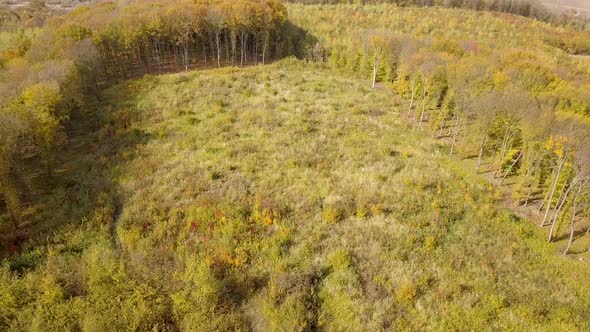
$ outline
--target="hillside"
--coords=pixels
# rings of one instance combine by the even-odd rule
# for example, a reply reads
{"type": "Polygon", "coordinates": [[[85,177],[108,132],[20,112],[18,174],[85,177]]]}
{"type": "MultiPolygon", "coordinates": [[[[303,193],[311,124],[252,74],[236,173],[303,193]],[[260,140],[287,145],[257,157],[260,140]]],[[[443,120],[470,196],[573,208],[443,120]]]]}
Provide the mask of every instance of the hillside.
{"type": "Polygon", "coordinates": [[[151,327],[216,330],[243,328],[261,330],[348,329],[467,329],[562,328],[587,329],[590,267],[554,255],[551,245],[543,243],[536,227],[494,207],[494,189],[461,170],[461,165],[445,156],[446,147],[407,126],[389,93],[368,90],[368,82],[348,79],[323,68],[288,60],[266,67],[215,70],[148,78],[115,86],[105,92],[105,102],[97,107],[100,125],[96,131],[74,138],[89,152],[70,161],[85,172],[62,188],[65,201],[49,209],[48,213],[65,216],[71,204],[92,207],[81,225],[72,224],[57,232],[46,248],[39,248],[4,267],[1,277],[3,327],[15,327],[32,322],[41,329],[104,328],[147,330],[151,327]],[[86,187],[105,188],[87,203],[71,201],[72,194],[86,187]],[[48,261],[23,277],[11,276],[8,271],[24,264],[40,264],[43,256],[48,261]],[[108,240],[112,230],[116,235],[113,242],[108,240]]]}
{"type": "Polygon", "coordinates": [[[495,330],[590,331],[590,64],[590,33],[506,13],[435,7],[400,7],[389,4],[320,5],[284,4],[275,0],[210,0],[148,1],[133,0],[84,6],[58,18],[45,9],[38,11],[48,22],[12,20],[0,38],[0,330],[15,331],[442,331],[495,330]]]}

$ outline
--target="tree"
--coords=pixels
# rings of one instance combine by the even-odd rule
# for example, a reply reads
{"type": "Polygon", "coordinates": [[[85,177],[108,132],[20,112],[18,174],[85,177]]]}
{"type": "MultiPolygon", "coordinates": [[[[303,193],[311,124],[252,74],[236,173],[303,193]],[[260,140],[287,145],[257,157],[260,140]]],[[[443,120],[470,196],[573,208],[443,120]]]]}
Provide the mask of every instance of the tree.
{"type": "Polygon", "coordinates": [[[222,67],[221,66],[221,59],[220,36],[222,32],[225,27],[226,22],[226,18],[223,12],[220,8],[214,7],[210,7],[207,11],[206,17],[206,21],[213,34],[215,42],[217,62],[218,68],[222,67]]]}
{"type": "MultiPolygon", "coordinates": [[[[590,151],[586,144],[589,143],[590,131],[586,124],[574,117],[562,120],[562,129],[570,138],[564,141],[563,147],[558,147],[569,156],[565,157],[570,159],[570,165],[567,167],[571,169],[571,175],[566,179],[565,186],[565,191],[557,201],[553,215],[549,222],[551,225],[548,241],[551,242],[560,213],[568,201],[571,194],[574,193],[573,204],[576,211],[572,217],[574,219],[577,212],[577,202],[590,177],[590,151]]],[[[548,201],[547,207],[551,206],[551,201],[548,201]]],[[[573,227],[574,221],[570,221],[571,227],[573,227]]]]}
{"type": "Polygon", "coordinates": [[[371,30],[366,37],[366,42],[371,54],[373,55],[373,67],[372,88],[374,89],[376,86],[378,72],[379,70],[380,60],[384,54],[388,44],[390,38],[384,31],[376,30],[371,30]]]}
{"type": "Polygon", "coordinates": [[[18,228],[20,223],[20,211],[23,201],[22,197],[25,190],[17,164],[20,158],[20,153],[26,141],[25,135],[28,131],[26,119],[22,113],[17,111],[12,108],[4,108],[0,110],[0,135],[2,139],[0,142],[0,191],[15,228],[18,228]]]}
{"type": "Polygon", "coordinates": [[[23,106],[23,110],[29,118],[32,124],[32,129],[35,140],[40,147],[46,166],[47,175],[51,176],[54,164],[54,151],[58,142],[61,119],[57,117],[58,110],[57,109],[62,100],[59,85],[55,82],[39,83],[35,84],[25,89],[21,96],[21,101],[23,106]]]}
{"type": "Polygon", "coordinates": [[[474,136],[479,143],[477,144],[478,154],[476,169],[476,172],[479,173],[492,126],[501,108],[502,98],[501,94],[497,91],[491,91],[475,97],[475,99],[470,104],[472,107],[467,110],[467,116],[471,125],[469,130],[474,136]]]}
{"type": "Polygon", "coordinates": [[[477,115],[475,111],[477,106],[476,103],[478,100],[477,96],[483,92],[480,89],[481,82],[486,80],[487,66],[483,64],[470,61],[462,61],[464,62],[451,63],[448,70],[449,92],[446,98],[447,102],[448,111],[451,115],[454,123],[451,131],[452,139],[450,154],[453,154],[460,133],[463,128],[470,128],[470,119],[474,119],[477,115]]]}

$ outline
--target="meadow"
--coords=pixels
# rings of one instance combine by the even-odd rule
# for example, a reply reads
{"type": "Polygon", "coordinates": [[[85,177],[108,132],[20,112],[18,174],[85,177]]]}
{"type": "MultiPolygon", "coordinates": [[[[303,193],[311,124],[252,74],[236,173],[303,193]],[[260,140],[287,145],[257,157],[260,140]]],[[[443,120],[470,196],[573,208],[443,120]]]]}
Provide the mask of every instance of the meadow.
{"type": "Polygon", "coordinates": [[[110,330],[133,329],[275,330],[486,329],[587,330],[590,266],[556,255],[554,246],[544,242],[539,228],[496,206],[498,191],[463,168],[461,162],[447,156],[448,147],[418,131],[401,119],[398,104],[389,92],[369,89],[369,81],[350,79],[322,66],[289,59],[270,65],[242,69],[228,68],[143,78],[109,88],[95,110],[81,115],[86,126],[73,141],[86,153],[69,161],[80,173],[68,183],[55,184],[56,191],[44,210],[58,218],[79,216],[70,207],[86,207],[83,218],[62,225],[44,246],[30,243],[20,256],[7,260],[0,275],[0,325],[7,330],[110,330]],[[79,195],[90,187],[93,194],[79,195]]]}
{"type": "Polygon", "coordinates": [[[590,330],[590,280],[588,220],[590,213],[590,67],[584,55],[590,54],[589,32],[505,13],[434,7],[424,8],[389,5],[286,5],[274,0],[230,1],[166,1],[105,2],[50,19],[46,28],[0,31],[0,248],[0,331],[311,331],[450,330],[581,331],[590,330]]]}

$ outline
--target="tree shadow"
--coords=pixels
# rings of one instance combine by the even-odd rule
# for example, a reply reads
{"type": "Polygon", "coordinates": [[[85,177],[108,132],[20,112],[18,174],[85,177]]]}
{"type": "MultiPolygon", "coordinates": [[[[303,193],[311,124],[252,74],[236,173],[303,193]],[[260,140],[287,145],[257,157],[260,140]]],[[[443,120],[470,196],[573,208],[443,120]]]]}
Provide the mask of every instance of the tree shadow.
{"type": "Polygon", "coordinates": [[[577,255],[587,253],[590,251],[586,249],[582,250],[583,249],[574,250],[570,249],[568,252],[568,255],[577,255]]]}
{"type": "MultiPolygon", "coordinates": [[[[56,170],[51,178],[35,175],[35,179],[28,184],[32,195],[28,204],[26,220],[21,227],[0,234],[0,259],[7,259],[12,270],[19,273],[35,267],[42,259],[32,260],[25,257],[32,251],[44,251],[47,245],[64,242],[64,233],[90,225],[106,227],[114,239],[115,226],[122,204],[112,170],[136,155],[136,148],[152,139],[152,135],[129,125],[135,120],[125,115],[113,113],[108,101],[92,99],[85,106],[73,112],[70,118],[67,135],[67,140],[56,153],[56,170]],[[110,216],[104,216],[106,210],[110,216]],[[102,220],[96,221],[100,215],[102,220]]],[[[121,94],[126,96],[131,103],[136,102],[132,91],[125,91],[121,94]]],[[[120,89],[127,89],[123,84],[120,89]]]]}
{"type": "MultiPolygon", "coordinates": [[[[111,206],[112,220],[116,221],[122,208],[122,201],[118,193],[118,186],[113,178],[113,169],[137,156],[137,145],[143,145],[153,138],[150,134],[131,125],[137,115],[123,107],[113,111],[112,104],[131,106],[138,103],[135,94],[126,83],[117,85],[117,95],[126,100],[110,100],[109,96],[87,96],[87,101],[84,106],[72,112],[67,128],[67,139],[57,152],[56,172],[50,179],[38,174],[38,165],[29,165],[29,169],[36,170],[37,174],[27,182],[33,194],[29,200],[25,222],[18,228],[0,232],[0,259],[18,260],[20,254],[54,243],[57,235],[68,229],[75,229],[87,223],[107,205],[111,206]]],[[[326,52],[318,39],[299,26],[287,21],[282,25],[283,32],[280,50],[274,59],[279,59],[293,56],[300,59],[315,59],[327,56],[326,52]]],[[[13,263],[15,270],[34,268],[34,263],[13,263]]],[[[114,239],[115,224],[108,226],[114,239]]],[[[172,69],[168,72],[184,71],[172,69]]]]}
{"type": "MultiPolygon", "coordinates": [[[[581,229],[579,230],[575,230],[574,232],[573,241],[574,241],[584,236],[587,232],[587,230],[585,229],[581,229]]],[[[569,231],[568,233],[564,234],[554,237],[554,242],[557,242],[563,240],[569,239],[570,235],[569,231]]]]}
{"type": "Polygon", "coordinates": [[[294,24],[290,21],[286,21],[281,27],[283,39],[280,46],[281,52],[279,58],[283,58],[291,56],[301,59],[326,60],[323,58],[327,56],[327,54],[323,54],[325,51],[318,38],[311,34],[306,30],[294,24]]]}

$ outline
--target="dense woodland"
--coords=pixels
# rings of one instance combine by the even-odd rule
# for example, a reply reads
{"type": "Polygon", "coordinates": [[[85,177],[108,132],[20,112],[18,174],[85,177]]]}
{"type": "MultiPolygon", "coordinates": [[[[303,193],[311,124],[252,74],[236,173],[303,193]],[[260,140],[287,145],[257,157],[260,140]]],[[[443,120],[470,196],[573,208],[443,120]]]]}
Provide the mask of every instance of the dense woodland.
{"type": "Polygon", "coordinates": [[[0,229],[3,262],[0,271],[0,329],[16,330],[275,330],[480,329],[484,327],[586,330],[590,317],[588,264],[561,257],[587,258],[590,223],[590,59],[590,32],[549,19],[529,1],[357,2],[335,5],[284,4],[277,0],[100,2],[35,24],[6,19],[0,38],[0,229]],[[497,207],[501,188],[507,183],[516,209],[536,211],[538,228],[497,207]]]}
{"type": "Polygon", "coordinates": [[[76,41],[91,39],[101,56],[105,79],[138,77],[146,73],[160,73],[169,71],[187,70],[192,67],[215,63],[217,67],[229,65],[244,65],[264,63],[296,53],[297,48],[295,36],[289,35],[297,32],[286,23],[286,10],[279,1],[185,1],[171,3],[165,2],[144,1],[133,3],[122,8],[113,3],[106,2],[92,9],[81,8],[53,23],[58,32],[56,37],[76,41]]]}

